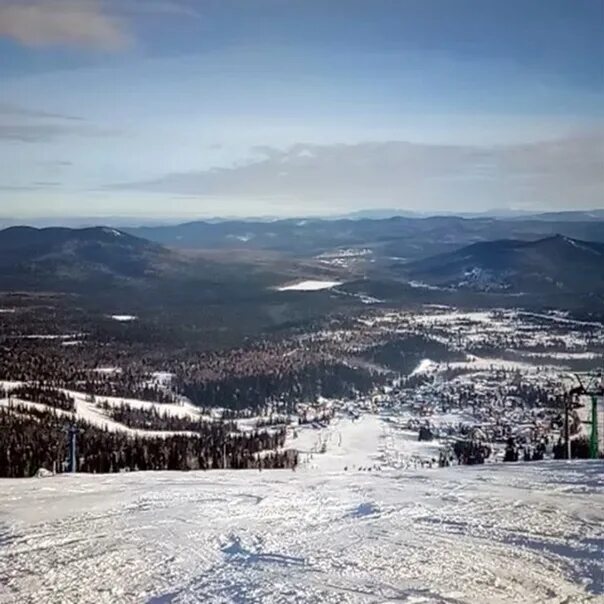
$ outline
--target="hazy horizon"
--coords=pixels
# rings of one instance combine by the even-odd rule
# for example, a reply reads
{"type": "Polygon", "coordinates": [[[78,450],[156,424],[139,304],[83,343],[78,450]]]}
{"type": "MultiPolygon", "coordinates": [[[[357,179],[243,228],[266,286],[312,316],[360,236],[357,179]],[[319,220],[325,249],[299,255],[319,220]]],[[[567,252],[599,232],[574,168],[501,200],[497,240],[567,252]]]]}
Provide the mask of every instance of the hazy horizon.
{"type": "MultiPolygon", "coordinates": [[[[285,220],[335,220],[344,219],[355,220],[359,219],[382,220],[394,217],[404,217],[422,219],[437,217],[459,217],[468,219],[481,218],[509,219],[545,215],[550,212],[537,212],[494,209],[477,212],[415,212],[383,208],[352,211],[348,213],[316,214],[294,214],[287,216],[255,215],[247,216],[225,215],[193,215],[136,216],[104,215],[90,216],[82,215],[25,217],[0,215],[0,230],[11,227],[26,226],[36,228],[61,227],[74,228],[104,227],[125,228],[164,226],[174,226],[191,222],[202,222],[215,223],[235,221],[244,222],[271,222],[285,220]]],[[[587,214],[594,213],[594,219],[604,219],[604,209],[592,208],[587,210],[554,210],[553,214],[564,214],[578,212],[587,214]]]]}
{"type": "Polygon", "coordinates": [[[600,0],[448,0],[345,0],[0,0],[0,221],[62,220],[71,217],[170,222],[219,217],[296,217],[330,215],[385,208],[430,214],[483,212],[494,208],[519,212],[604,209],[604,3],[600,0]]]}

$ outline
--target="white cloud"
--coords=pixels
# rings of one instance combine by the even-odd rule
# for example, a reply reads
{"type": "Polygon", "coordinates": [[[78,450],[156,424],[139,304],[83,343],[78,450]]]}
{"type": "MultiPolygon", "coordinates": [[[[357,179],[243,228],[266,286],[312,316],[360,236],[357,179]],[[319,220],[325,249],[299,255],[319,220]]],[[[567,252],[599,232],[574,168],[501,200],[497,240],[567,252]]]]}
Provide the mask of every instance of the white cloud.
{"type": "Polygon", "coordinates": [[[10,38],[24,45],[36,47],[59,45],[75,46],[106,50],[119,50],[128,46],[133,40],[122,22],[104,11],[101,3],[93,0],[5,0],[0,3],[0,35],[10,38]]]}
{"type": "Polygon", "coordinates": [[[581,207],[602,207],[604,203],[604,135],[594,134],[529,144],[493,146],[434,145],[403,142],[370,142],[357,144],[319,145],[299,144],[284,150],[257,146],[254,151],[262,154],[262,158],[244,165],[193,172],[169,174],[155,180],[119,186],[114,188],[230,200],[249,200],[250,205],[265,202],[284,205],[299,204],[311,209],[331,204],[335,207],[361,208],[381,206],[434,210],[460,209],[473,210],[488,207],[546,208],[581,207]]]}

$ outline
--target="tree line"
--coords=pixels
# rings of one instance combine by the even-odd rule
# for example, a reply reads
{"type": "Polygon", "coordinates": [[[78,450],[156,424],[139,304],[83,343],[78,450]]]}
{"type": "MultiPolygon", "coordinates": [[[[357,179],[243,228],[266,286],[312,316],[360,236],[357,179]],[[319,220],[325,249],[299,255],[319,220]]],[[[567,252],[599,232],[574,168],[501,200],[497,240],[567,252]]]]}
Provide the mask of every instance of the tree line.
{"type": "Polygon", "coordinates": [[[26,477],[35,475],[41,468],[58,473],[66,471],[69,452],[67,428],[72,425],[77,431],[77,471],[92,473],[110,473],[124,471],[163,470],[183,470],[295,468],[298,462],[297,451],[283,449],[285,442],[285,429],[234,434],[229,432],[230,427],[219,422],[206,425],[198,436],[176,435],[152,438],[101,429],[81,420],[74,421],[69,417],[51,410],[44,411],[15,403],[11,408],[0,408],[0,477],[26,477]]]}
{"type": "Polygon", "coordinates": [[[223,406],[230,409],[242,411],[248,409],[260,410],[272,403],[281,403],[278,407],[281,412],[293,413],[298,402],[316,401],[320,396],[327,398],[351,398],[371,391],[379,377],[366,370],[339,362],[320,362],[315,365],[306,365],[278,373],[260,374],[245,376],[231,375],[219,380],[191,380],[181,376],[174,387],[194,404],[203,407],[223,406]]]}
{"type": "Polygon", "coordinates": [[[16,398],[25,401],[37,403],[70,412],[75,411],[75,401],[73,397],[62,391],[36,383],[31,384],[24,384],[8,389],[4,388],[0,388],[0,398],[16,398]]]}
{"type": "MultiPolygon", "coordinates": [[[[155,408],[143,408],[135,407],[126,403],[121,403],[117,405],[112,405],[103,400],[95,404],[111,419],[130,428],[146,430],[196,432],[203,433],[207,432],[208,428],[214,426],[218,422],[208,422],[200,419],[187,416],[177,416],[155,408]]],[[[238,431],[236,424],[231,422],[221,422],[221,426],[228,432],[238,431]]]]}

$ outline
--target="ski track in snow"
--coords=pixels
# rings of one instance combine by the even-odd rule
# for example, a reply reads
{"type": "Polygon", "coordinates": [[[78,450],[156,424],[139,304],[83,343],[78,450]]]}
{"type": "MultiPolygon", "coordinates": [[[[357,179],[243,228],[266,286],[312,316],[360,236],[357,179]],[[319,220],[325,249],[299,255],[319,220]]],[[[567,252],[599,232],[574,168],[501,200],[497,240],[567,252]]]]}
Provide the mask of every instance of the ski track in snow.
{"type": "Polygon", "coordinates": [[[359,421],[339,420],[325,430],[301,429],[293,443],[301,450],[302,466],[296,471],[222,471],[179,473],[157,472],[94,476],[66,475],[42,479],[0,480],[0,604],[69,602],[175,604],[183,602],[253,603],[325,602],[492,603],[575,603],[604,601],[604,462],[547,462],[409,471],[395,470],[400,456],[431,444],[412,441],[377,416],[365,415],[359,421]]]}

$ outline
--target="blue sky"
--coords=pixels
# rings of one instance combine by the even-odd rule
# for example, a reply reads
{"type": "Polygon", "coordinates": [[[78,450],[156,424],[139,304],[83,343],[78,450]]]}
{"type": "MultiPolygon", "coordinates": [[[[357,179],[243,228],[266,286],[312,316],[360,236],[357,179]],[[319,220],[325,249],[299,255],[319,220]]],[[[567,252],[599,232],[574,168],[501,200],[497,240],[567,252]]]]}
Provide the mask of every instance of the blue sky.
{"type": "Polygon", "coordinates": [[[472,211],[499,208],[538,210],[604,207],[604,0],[0,0],[0,217],[121,216],[144,218],[183,218],[223,215],[302,215],[384,207],[429,211],[472,211]]]}

